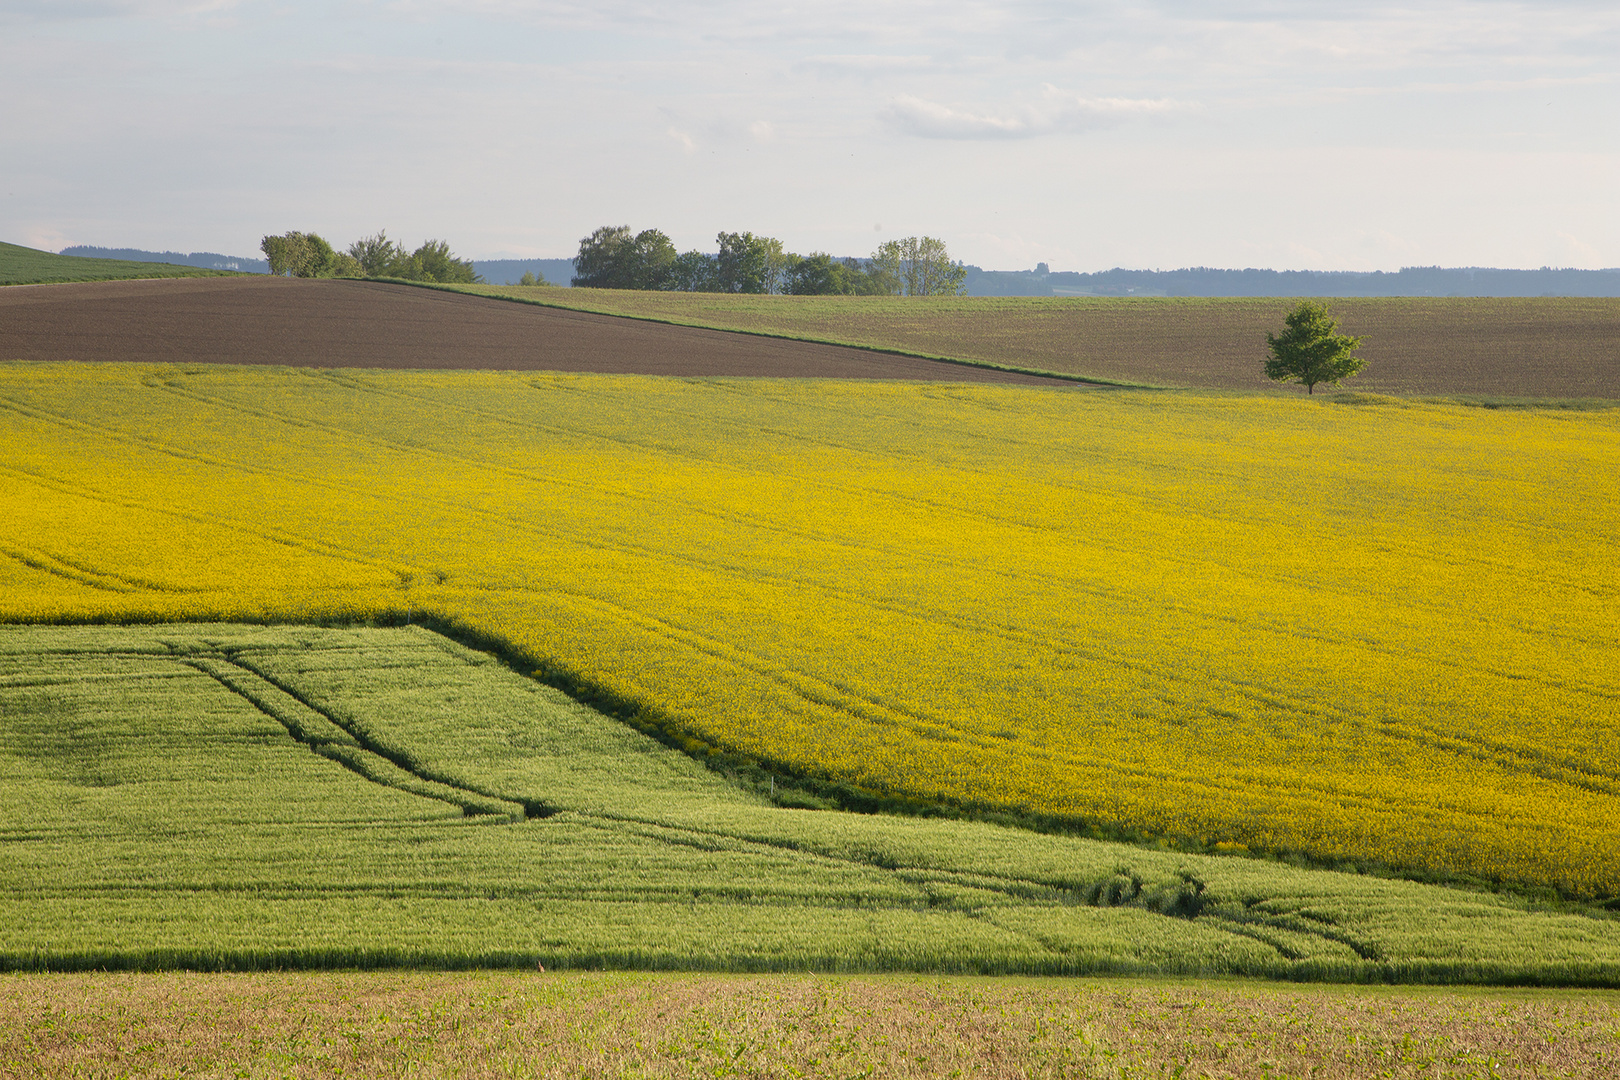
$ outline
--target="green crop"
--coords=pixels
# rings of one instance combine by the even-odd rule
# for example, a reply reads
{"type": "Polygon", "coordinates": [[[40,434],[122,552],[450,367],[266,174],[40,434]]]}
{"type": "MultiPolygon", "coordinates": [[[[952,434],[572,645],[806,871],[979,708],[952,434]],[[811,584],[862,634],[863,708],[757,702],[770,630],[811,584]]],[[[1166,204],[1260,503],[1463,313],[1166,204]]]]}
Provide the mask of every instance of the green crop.
{"type": "Polygon", "coordinates": [[[1534,910],[1524,900],[1247,860],[1149,850],[975,823],[783,809],[685,755],[426,629],[336,629],[223,625],[0,627],[0,963],[7,967],[574,966],[748,970],[1225,973],[1299,979],[1620,984],[1620,920],[1534,910]]]}

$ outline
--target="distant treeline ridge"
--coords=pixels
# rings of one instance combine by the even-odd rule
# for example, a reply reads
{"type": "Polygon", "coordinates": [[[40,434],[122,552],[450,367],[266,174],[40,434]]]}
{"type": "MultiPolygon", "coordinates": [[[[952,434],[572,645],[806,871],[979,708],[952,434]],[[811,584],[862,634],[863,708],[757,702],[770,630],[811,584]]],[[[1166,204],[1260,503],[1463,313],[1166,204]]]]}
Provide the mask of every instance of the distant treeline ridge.
{"type": "Polygon", "coordinates": [[[215,252],[193,252],[186,254],[171,251],[157,252],[138,249],[110,248],[82,245],[63,248],[58,255],[170,264],[218,270],[231,270],[250,273],[268,273],[269,267],[265,259],[223,255],[215,252]]]}
{"type": "MultiPolygon", "coordinates": [[[[1484,268],[1405,267],[1396,272],[1290,271],[1196,267],[1166,271],[1114,269],[1092,273],[1051,271],[1043,264],[1024,271],[989,271],[967,263],[963,285],[965,294],[989,296],[1221,296],[1334,297],[1431,296],[1515,297],[1528,296],[1620,297],[1620,268],[1589,270],[1545,267],[1531,270],[1484,268]]],[[[62,249],[62,255],[165,263],[253,273],[268,273],[267,260],[208,252],[179,253],[79,245],[62,249]]],[[[492,284],[516,284],[524,274],[565,286],[577,272],[574,258],[469,260],[476,274],[492,284]]],[[[850,260],[828,258],[840,264],[850,260]]]]}
{"type": "Polygon", "coordinates": [[[1405,267],[1396,272],[1233,270],[1199,267],[1167,271],[1114,269],[1095,273],[1051,272],[1043,262],[1033,271],[986,271],[969,265],[964,291],[970,295],[1008,296],[1361,297],[1439,296],[1506,297],[1543,296],[1620,297],[1620,269],[1587,270],[1544,267],[1536,270],[1477,268],[1405,267]]]}

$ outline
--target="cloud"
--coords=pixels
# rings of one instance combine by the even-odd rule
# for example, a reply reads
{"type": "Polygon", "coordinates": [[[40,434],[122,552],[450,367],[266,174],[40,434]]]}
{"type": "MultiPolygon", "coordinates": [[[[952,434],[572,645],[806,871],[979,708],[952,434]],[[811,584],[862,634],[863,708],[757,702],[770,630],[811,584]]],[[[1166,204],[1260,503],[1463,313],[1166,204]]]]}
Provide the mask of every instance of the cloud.
{"type": "Polygon", "coordinates": [[[695,152],[696,146],[694,141],[689,134],[670,126],[667,133],[673,139],[681,146],[683,153],[689,156],[695,152]]]}
{"type": "Polygon", "coordinates": [[[1168,99],[1094,98],[1077,97],[1047,85],[1041,101],[998,114],[960,109],[907,94],[894,98],[882,115],[884,120],[899,131],[919,137],[949,139],[1019,139],[1066,133],[1079,133],[1115,125],[1133,119],[1167,116],[1192,110],[1197,106],[1168,99]]]}
{"type": "Polygon", "coordinates": [[[808,56],[798,61],[797,67],[804,70],[824,72],[831,74],[880,74],[928,67],[933,62],[931,56],[916,54],[901,55],[892,54],[860,53],[856,54],[829,54],[808,56]]]}
{"type": "Polygon", "coordinates": [[[237,7],[239,0],[17,0],[0,5],[0,17],[7,16],[41,22],[98,19],[155,19],[208,13],[237,7]]]}

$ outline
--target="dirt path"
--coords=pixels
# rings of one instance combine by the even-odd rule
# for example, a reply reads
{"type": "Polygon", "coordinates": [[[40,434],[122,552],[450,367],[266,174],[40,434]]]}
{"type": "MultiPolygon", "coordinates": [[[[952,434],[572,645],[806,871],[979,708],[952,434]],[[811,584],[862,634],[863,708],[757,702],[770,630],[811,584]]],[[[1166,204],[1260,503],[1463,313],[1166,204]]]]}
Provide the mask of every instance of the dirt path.
{"type": "Polygon", "coordinates": [[[1086,384],[848,348],[660,324],[382,283],[248,277],[234,278],[120,281],[0,288],[0,359],[254,364],[341,367],[532,370],[685,376],[755,376],[1014,383],[1078,389],[1086,384]]]}

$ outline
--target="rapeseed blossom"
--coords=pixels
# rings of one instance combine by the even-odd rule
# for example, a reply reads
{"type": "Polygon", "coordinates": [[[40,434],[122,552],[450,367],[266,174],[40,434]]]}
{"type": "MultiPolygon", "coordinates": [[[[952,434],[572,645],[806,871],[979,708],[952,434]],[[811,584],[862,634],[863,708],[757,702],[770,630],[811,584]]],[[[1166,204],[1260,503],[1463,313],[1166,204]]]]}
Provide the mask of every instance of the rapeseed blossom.
{"type": "Polygon", "coordinates": [[[1072,818],[1146,833],[1543,883],[1583,894],[1620,892],[1620,619],[1620,415],[978,386],[464,373],[11,364],[0,370],[0,619],[12,621],[397,618],[423,612],[500,641],[535,666],[614,695],[704,742],[881,791],[1072,818]]]}

